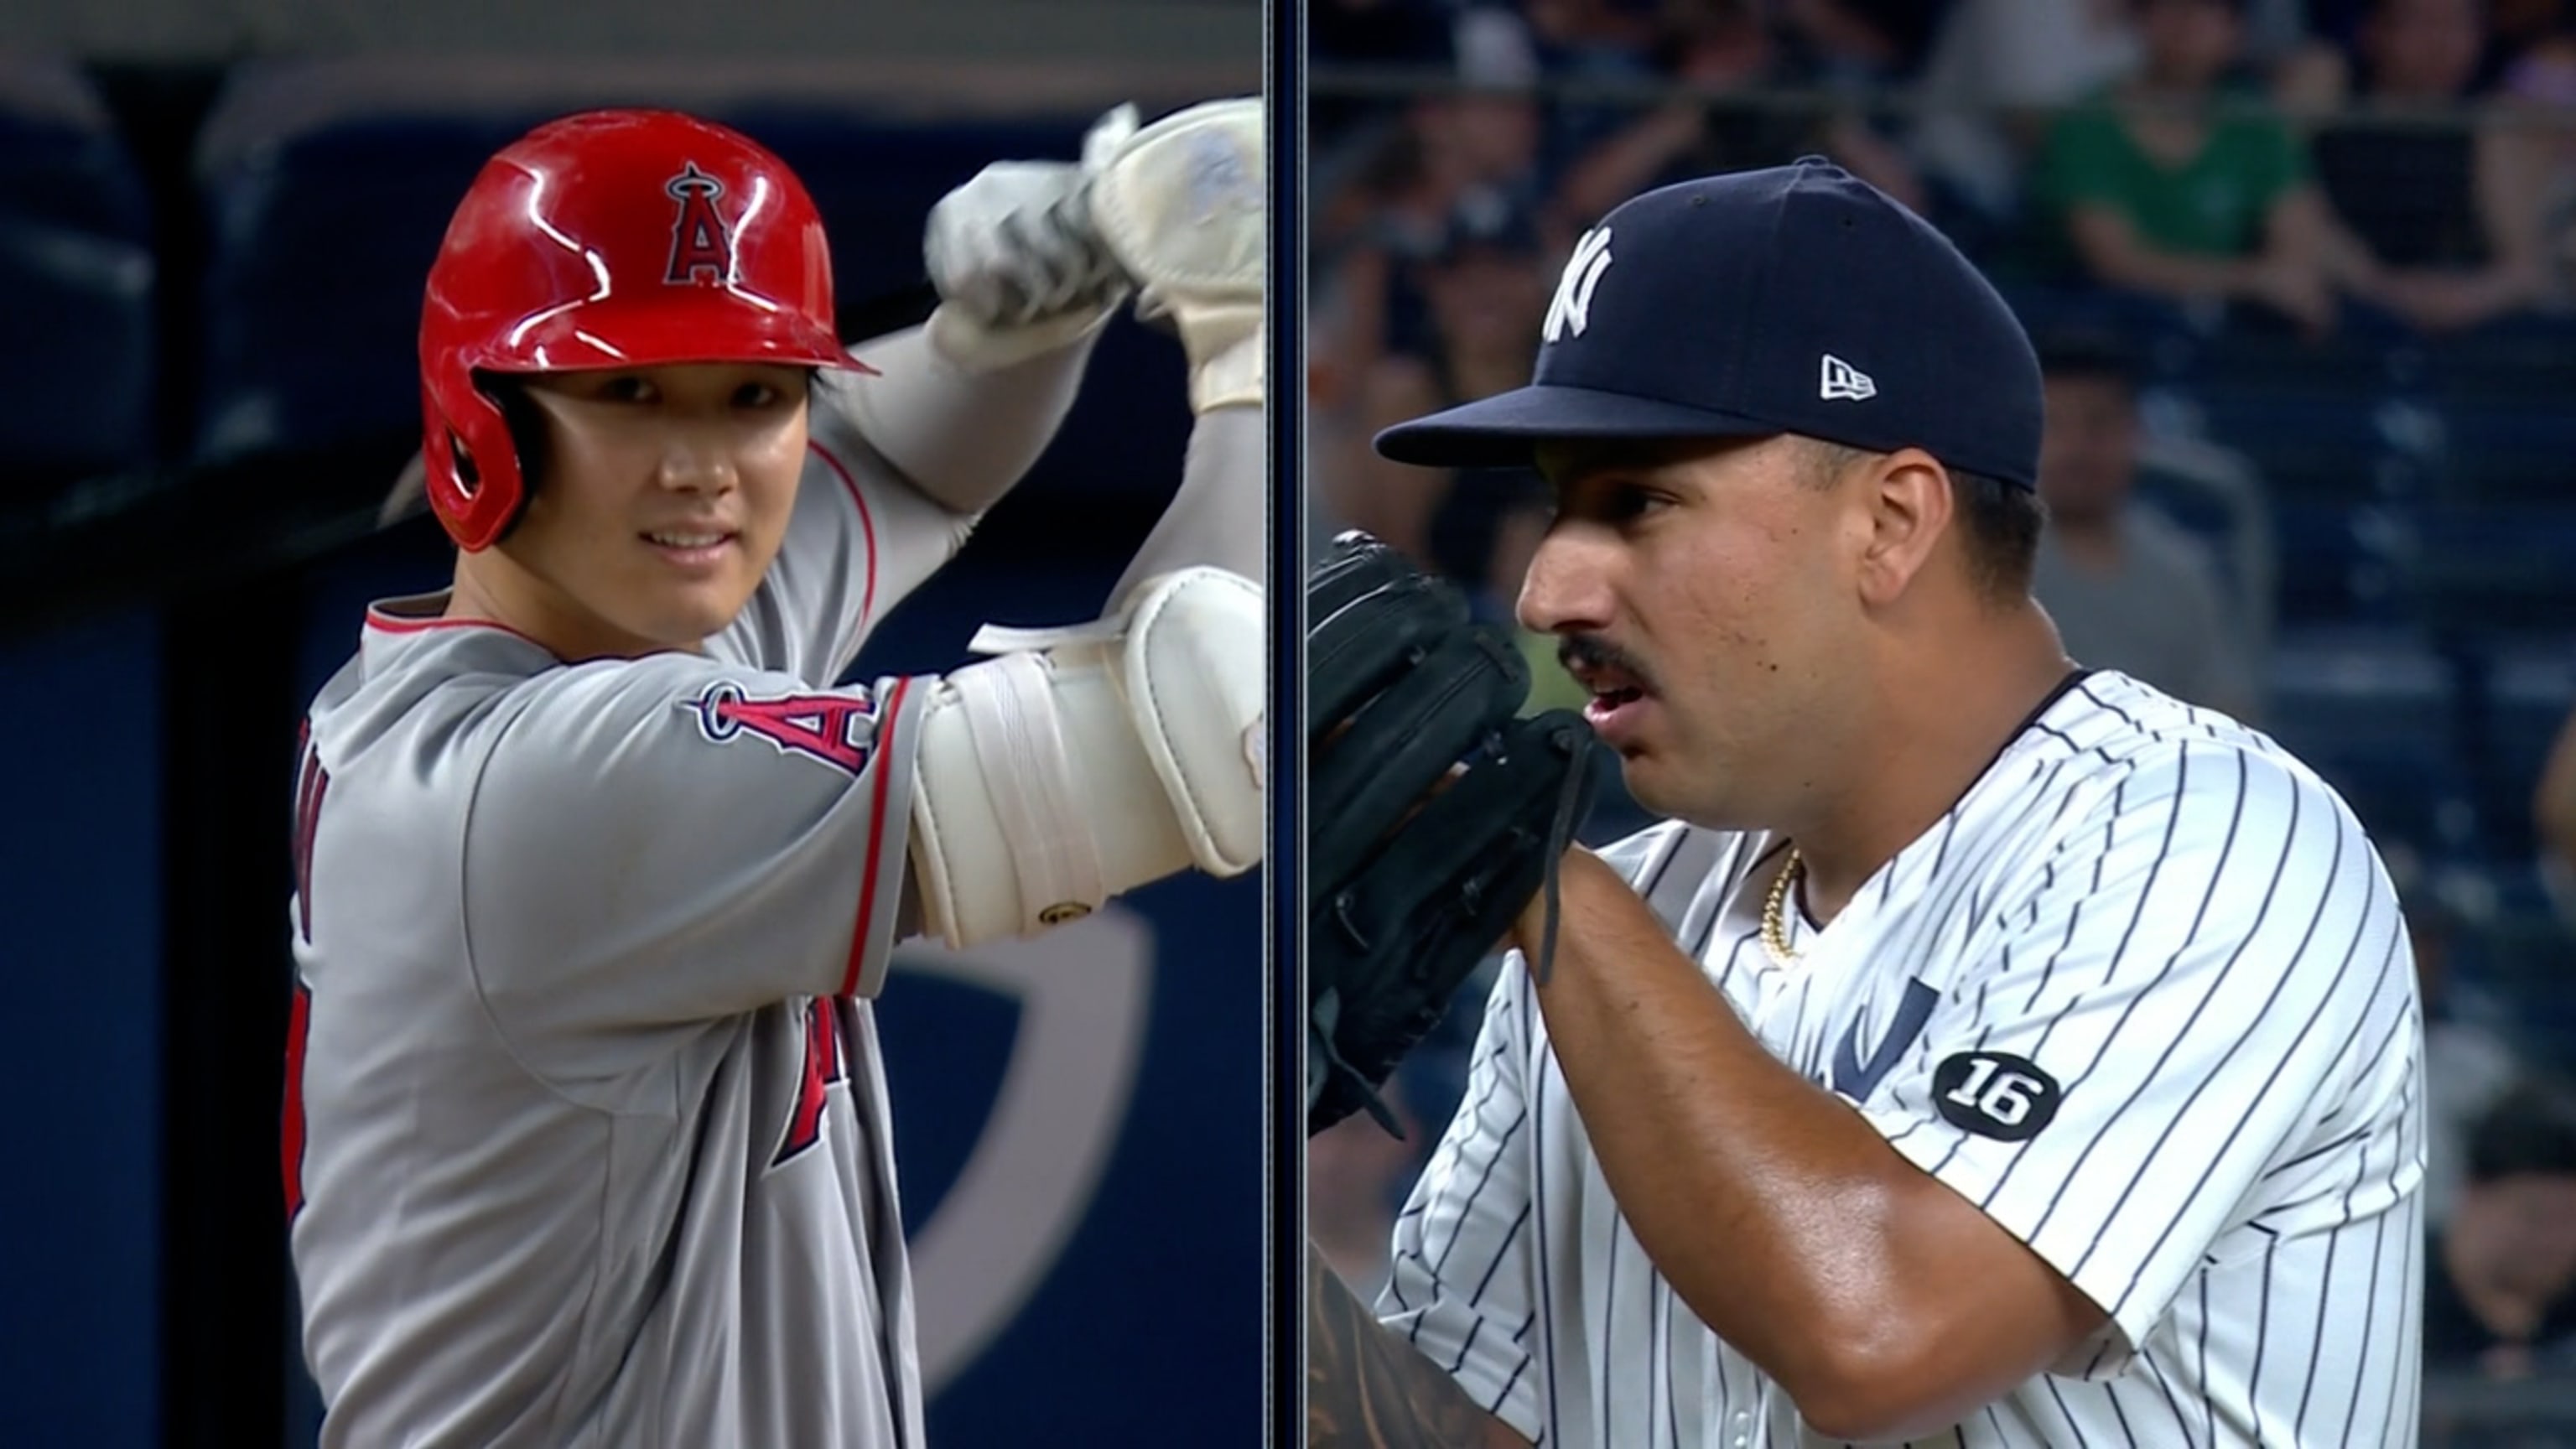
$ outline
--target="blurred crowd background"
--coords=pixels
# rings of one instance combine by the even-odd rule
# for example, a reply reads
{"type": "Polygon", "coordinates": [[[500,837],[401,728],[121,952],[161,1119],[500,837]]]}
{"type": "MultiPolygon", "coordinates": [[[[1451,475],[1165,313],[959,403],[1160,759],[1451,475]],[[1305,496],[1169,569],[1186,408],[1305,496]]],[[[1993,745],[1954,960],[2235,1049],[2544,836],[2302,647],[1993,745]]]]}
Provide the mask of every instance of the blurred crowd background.
{"type": "MultiPolygon", "coordinates": [[[[1451,473],[1386,464],[1367,448],[1379,427],[1525,383],[1559,267],[1579,233],[1635,192],[1696,175],[1825,154],[1923,213],[1987,270],[2034,335],[2048,387],[2042,490],[2051,515],[2035,586],[2077,657],[2249,719],[2313,764],[2354,804],[2405,894],[2431,1024],[2427,1443],[2576,1443],[2576,792],[2576,2],[2531,0],[1316,0],[1311,19],[1310,397],[1315,534],[1363,526],[1460,581],[1491,618],[1507,619],[1550,500],[1529,472],[1451,473]]],[[[1400,1143],[1358,1119],[1311,1146],[1314,1236],[1356,1282],[1382,1276],[1387,1224],[1456,1101],[1481,1002],[1474,990],[1397,1084],[1418,1129],[1400,1143]]],[[[1547,704],[1574,697],[1547,641],[1524,636],[1547,704]]],[[[1616,800],[1594,820],[1603,839],[1645,823],[1616,800]]]]}

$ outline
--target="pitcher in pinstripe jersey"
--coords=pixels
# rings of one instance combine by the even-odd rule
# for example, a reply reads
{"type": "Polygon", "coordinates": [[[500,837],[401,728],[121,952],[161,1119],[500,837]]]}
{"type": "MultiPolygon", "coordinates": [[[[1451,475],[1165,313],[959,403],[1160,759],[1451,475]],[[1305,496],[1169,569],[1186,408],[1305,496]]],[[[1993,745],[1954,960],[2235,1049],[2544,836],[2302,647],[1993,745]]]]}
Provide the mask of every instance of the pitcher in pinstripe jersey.
{"type": "Polygon", "coordinates": [[[1649,192],[1610,214],[1552,321],[1531,387],[1388,431],[1378,446],[1396,460],[1463,465],[1533,458],[1557,490],[1558,515],[1524,583],[1522,621],[1555,634],[1635,797],[1670,821],[1563,867],[1561,920],[1545,982],[1513,954],[1491,994],[1466,1097],[1397,1224],[1392,1280],[1369,1315],[1320,1270],[1310,1276],[1311,1443],[1605,1446],[2413,1445],[2420,1374],[2421,1019],[2396,895],[2352,813],[2311,771],[2260,734],[2122,676],[2076,666],[2029,591],[2041,390],[2028,342],[2002,302],[1935,231],[1836,167],[1811,161],[1649,192]]]}

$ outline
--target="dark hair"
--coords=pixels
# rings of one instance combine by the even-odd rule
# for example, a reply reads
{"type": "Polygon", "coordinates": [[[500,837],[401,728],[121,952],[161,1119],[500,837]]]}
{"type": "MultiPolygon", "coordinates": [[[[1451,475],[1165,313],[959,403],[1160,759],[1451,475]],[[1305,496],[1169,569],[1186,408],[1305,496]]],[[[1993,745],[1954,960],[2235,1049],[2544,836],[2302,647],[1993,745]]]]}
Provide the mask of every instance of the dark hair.
{"type": "MultiPolygon", "coordinates": [[[[1992,476],[1944,466],[1954,495],[1971,579],[1981,597],[1991,604],[2011,604],[2029,596],[2038,545],[2046,522],[2046,510],[2036,491],[1992,476]]],[[[1883,455],[1845,445],[1813,440],[1818,451],[1818,482],[1829,481],[1854,460],[1883,455]]]]}
{"type": "MultiPolygon", "coordinates": [[[[513,375],[479,371],[472,376],[477,388],[500,408],[521,478],[519,500],[494,541],[503,541],[515,533],[543,479],[547,432],[544,416],[529,394],[524,379],[513,375]]],[[[460,447],[458,461],[459,471],[471,473],[475,465],[460,447]]]]}
{"type": "Polygon", "coordinates": [[[2482,1182],[2524,1175],[2576,1176],[2576,1106],[2565,1089],[2528,1079],[2497,1100],[2473,1125],[2467,1150],[2470,1180],[2482,1182]]]}
{"type": "Polygon", "coordinates": [[[547,434],[543,415],[528,393],[524,379],[516,375],[479,370],[472,375],[475,388],[494,403],[501,411],[521,475],[523,496],[534,493],[539,481],[547,434]]]}
{"type": "Polygon", "coordinates": [[[2037,550],[2046,522],[2046,508],[2035,490],[1989,476],[1958,470],[1948,470],[1954,494],[1959,501],[1958,513],[1965,521],[1964,537],[1973,579],[1983,597],[1992,603],[2013,603],[2030,595],[2037,550]]]}

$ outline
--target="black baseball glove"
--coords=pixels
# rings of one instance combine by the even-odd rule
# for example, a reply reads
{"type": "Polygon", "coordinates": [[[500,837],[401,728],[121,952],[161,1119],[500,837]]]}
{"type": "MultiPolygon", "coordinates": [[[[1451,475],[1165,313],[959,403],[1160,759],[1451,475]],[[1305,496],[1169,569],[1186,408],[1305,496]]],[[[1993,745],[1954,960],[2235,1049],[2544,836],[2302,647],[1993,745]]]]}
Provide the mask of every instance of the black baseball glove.
{"type": "Polygon", "coordinates": [[[1526,663],[1500,630],[1471,623],[1461,594],[1363,533],[1344,533],[1308,583],[1308,1121],[1310,1136],[1362,1108],[1397,1132],[1375,1090],[1441,1017],[1453,995],[1542,886],[1548,893],[1548,933],[1553,940],[1555,867],[1590,806],[1600,757],[1589,727],[1569,710],[1516,719],[1531,685],[1526,663]]]}

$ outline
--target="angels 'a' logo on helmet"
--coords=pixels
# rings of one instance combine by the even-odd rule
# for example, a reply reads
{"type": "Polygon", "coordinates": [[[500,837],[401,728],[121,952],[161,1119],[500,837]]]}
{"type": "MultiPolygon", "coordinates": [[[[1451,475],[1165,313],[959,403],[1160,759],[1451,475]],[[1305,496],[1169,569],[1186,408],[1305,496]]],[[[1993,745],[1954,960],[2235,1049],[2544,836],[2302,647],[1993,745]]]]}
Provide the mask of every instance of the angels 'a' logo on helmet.
{"type": "Polygon", "coordinates": [[[683,172],[667,181],[665,191],[679,203],[666,279],[671,284],[685,284],[697,281],[701,272],[710,274],[704,279],[719,286],[731,278],[733,271],[733,238],[713,205],[725,193],[722,183],[688,162],[683,172]]]}

